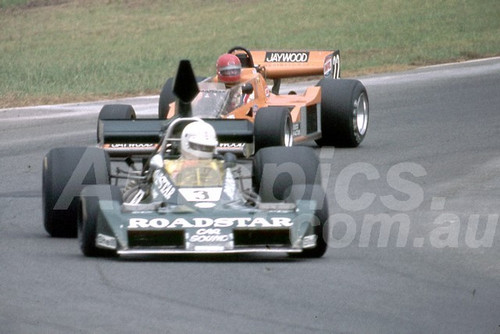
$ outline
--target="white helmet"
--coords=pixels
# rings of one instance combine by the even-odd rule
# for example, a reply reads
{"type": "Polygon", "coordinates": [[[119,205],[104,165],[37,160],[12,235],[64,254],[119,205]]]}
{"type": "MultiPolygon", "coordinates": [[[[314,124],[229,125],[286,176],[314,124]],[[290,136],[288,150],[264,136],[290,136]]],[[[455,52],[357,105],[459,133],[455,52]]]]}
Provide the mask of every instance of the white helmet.
{"type": "Polygon", "coordinates": [[[210,124],[200,121],[197,121],[190,123],[183,129],[181,137],[181,154],[184,159],[211,159],[218,143],[215,130],[210,124]]]}

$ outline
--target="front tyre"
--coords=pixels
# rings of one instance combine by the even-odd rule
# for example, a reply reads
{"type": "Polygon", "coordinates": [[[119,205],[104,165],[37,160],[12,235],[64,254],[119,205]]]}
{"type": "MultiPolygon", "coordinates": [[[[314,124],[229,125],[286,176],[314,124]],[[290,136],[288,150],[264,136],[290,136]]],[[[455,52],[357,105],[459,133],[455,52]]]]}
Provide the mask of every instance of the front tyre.
{"type": "Polygon", "coordinates": [[[369,103],[367,91],[363,84],[359,80],[334,79],[324,78],[318,84],[321,88],[321,126],[322,138],[315,142],[320,146],[356,147],[362,142],[367,132],[369,117],[369,103]]]}
{"type": "Polygon", "coordinates": [[[327,250],[327,244],[329,236],[328,221],[329,214],[327,197],[321,185],[321,177],[319,160],[315,152],[311,147],[301,146],[293,147],[271,147],[262,149],[255,155],[252,168],[252,182],[254,190],[258,193],[263,202],[288,202],[295,203],[300,200],[314,201],[315,207],[311,208],[312,216],[310,223],[310,232],[316,236],[316,244],[311,248],[306,248],[300,253],[291,253],[290,256],[312,258],[318,258],[323,256],[327,250]]]}
{"type": "Polygon", "coordinates": [[[96,244],[97,230],[97,224],[99,212],[99,200],[110,200],[122,204],[122,193],[118,186],[100,185],[86,186],[82,191],[79,199],[78,218],[77,222],[78,230],[78,238],[81,251],[84,255],[89,257],[108,256],[112,256],[116,254],[115,250],[97,248],[96,244]]]}
{"type": "Polygon", "coordinates": [[[321,180],[319,160],[315,152],[311,147],[303,146],[294,146],[292,147],[271,147],[260,149],[254,157],[252,167],[252,185],[254,189],[260,196],[263,202],[277,202],[285,200],[289,194],[290,188],[296,185],[312,184],[321,185],[321,180]]]}
{"type": "Polygon", "coordinates": [[[92,147],[69,147],[52,149],[43,159],[42,186],[42,202],[44,213],[44,227],[51,237],[77,237],[77,209],[78,197],[85,185],[98,184],[110,184],[110,166],[109,157],[105,151],[92,147]]]}
{"type": "Polygon", "coordinates": [[[291,116],[289,110],[284,107],[266,107],[258,110],[254,123],[255,151],[256,152],[262,148],[273,146],[284,146],[289,147],[293,145],[293,126],[291,116]]]}

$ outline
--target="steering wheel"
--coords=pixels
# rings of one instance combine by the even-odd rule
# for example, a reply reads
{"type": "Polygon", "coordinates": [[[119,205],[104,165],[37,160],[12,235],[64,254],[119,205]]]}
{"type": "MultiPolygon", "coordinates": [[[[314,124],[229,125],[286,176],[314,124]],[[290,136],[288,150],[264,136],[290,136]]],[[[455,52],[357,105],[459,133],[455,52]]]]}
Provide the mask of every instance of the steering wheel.
{"type": "Polygon", "coordinates": [[[245,53],[248,60],[248,67],[254,67],[254,63],[253,58],[249,50],[243,47],[239,46],[236,46],[232,48],[226,53],[233,53],[236,51],[242,51],[245,53]]]}

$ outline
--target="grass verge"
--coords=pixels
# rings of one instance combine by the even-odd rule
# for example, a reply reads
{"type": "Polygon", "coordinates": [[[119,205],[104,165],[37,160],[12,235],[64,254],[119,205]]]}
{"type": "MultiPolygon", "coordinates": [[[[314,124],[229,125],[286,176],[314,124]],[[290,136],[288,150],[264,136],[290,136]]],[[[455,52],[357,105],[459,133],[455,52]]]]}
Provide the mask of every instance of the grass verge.
{"type": "Polygon", "coordinates": [[[416,66],[500,55],[500,2],[496,0],[467,1],[463,0],[423,1],[383,0],[378,1],[322,0],[309,1],[305,0],[193,0],[189,1],[131,0],[0,0],[0,108],[46,103],[70,102],[114,97],[157,94],[166,78],[173,75],[180,59],[190,58],[197,75],[213,75],[216,57],[233,46],[240,45],[252,49],[341,49],[343,77],[406,69],[416,66]]]}

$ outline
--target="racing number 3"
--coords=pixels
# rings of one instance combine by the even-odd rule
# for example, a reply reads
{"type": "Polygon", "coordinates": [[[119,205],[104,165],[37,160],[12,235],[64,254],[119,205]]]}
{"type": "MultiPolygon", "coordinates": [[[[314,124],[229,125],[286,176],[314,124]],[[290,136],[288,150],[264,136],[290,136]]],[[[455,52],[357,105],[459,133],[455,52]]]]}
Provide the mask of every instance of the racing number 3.
{"type": "Polygon", "coordinates": [[[201,201],[209,199],[209,195],[207,191],[205,190],[197,190],[193,192],[193,199],[196,200],[201,201]]]}

